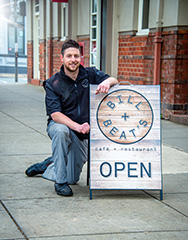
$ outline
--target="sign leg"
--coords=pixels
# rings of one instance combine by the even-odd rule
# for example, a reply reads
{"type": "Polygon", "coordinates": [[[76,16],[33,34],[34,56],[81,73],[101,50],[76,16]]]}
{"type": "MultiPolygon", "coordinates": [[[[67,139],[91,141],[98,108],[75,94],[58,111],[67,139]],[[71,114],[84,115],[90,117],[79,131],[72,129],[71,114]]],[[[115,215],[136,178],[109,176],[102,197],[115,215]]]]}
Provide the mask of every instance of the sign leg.
{"type": "Polygon", "coordinates": [[[92,200],[92,190],[90,188],[90,200],[92,200]]]}
{"type": "Polygon", "coordinates": [[[163,200],[163,190],[160,190],[160,200],[163,200]]]}

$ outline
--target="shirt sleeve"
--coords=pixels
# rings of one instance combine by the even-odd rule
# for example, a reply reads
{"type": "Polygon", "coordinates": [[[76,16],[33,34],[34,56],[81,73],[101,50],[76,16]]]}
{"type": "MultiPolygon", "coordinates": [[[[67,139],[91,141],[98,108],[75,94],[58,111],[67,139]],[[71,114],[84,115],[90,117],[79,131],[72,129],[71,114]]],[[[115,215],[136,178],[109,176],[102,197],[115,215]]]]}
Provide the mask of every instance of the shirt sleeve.
{"type": "Polygon", "coordinates": [[[99,84],[105,80],[110,77],[109,75],[95,68],[92,68],[95,78],[94,76],[94,82],[91,83],[98,84],[99,84]]]}
{"type": "Polygon", "coordinates": [[[45,95],[46,111],[46,112],[49,117],[52,113],[57,112],[62,112],[62,110],[60,98],[54,91],[52,87],[51,87],[49,83],[46,83],[45,85],[46,97],[45,95]]]}

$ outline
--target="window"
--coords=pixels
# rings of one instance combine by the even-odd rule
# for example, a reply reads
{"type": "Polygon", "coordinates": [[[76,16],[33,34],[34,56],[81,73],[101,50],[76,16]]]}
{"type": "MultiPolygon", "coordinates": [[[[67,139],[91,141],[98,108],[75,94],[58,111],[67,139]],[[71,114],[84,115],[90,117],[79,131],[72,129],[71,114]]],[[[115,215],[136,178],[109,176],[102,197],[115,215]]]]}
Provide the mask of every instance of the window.
{"type": "Polygon", "coordinates": [[[68,34],[68,3],[62,3],[61,14],[61,36],[62,40],[65,40],[67,38],[68,34]]]}
{"type": "Polygon", "coordinates": [[[15,52],[15,35],[14,30],[15,32],[15,27],[13,25],[9,24],[8,27],[8,53],[10,54],[14,54],[15,52]]]}
{"type": "Polygon", "coordinates": [[[34,77],[35,79],[39,79],[40,77],[40,71],[39,67],[40,65],[40,54],[39,50],[40,44],[40,26],[39,9],[39,0],[35,0],[34,3],[34,17],[33,32],[34,40],[33,44],[34,64],[34,77]]]}
{"type": "Polygon", "coordinates": [[[35,10],[34,9],[35,13],[35,14],[39,14],[39,0],[35,0],[34,8],[35,10]]]}
{"type": "Polygon", "coordinates": [[[90,37],[90,66],[92,66],[96,67],[100,69],[100,13],[101,11],[100,0],[91,0],[91,18],[90,37]]]}
{"type": "Polygon", "coordinates": [[[149,32],[149,10],[150,0],[139,0],[139,6],[138,23],[138,31],[137,35],[147,35],[149,32]]]}
{"type": "Polygon", "coordinates": [[[14,54],[15,52],[15,45],[16,39],[15,40],[16,35],[17,37],[18,54],[20,55],[24,55],[25,53],[25,41],[24,24],[24,17],[19,15],[18,14],[16,20],[16,25],[14,24],[14,20],[12,16],[9,17],[9,22],[13,22],[8,24],[8,53],[10,54],[14,54]],[[15,28],[16,26],[16,30],[15,28]]]}

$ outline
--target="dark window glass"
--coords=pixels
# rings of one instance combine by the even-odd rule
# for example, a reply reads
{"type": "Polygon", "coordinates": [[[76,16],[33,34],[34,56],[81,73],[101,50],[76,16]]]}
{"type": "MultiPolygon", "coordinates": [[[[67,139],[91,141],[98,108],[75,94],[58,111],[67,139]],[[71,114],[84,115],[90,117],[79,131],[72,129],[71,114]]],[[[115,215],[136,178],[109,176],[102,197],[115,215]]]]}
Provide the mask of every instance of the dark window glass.
{"type": "Polygon", "coordinates": [[[144,0],[143,3],[143,14],[142,25],[142,29],[147,29],[149,26],[149,2],[151,1],[147,0],[144,0]]]}

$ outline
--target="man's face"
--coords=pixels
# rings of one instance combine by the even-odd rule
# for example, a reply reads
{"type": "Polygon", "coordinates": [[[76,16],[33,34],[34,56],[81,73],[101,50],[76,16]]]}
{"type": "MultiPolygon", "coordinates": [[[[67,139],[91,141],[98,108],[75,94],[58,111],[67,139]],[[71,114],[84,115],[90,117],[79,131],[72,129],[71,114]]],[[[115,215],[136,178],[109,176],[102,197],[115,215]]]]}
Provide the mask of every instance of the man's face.
{"type": "Polygon", "coordinates": [[[65,68],[71,72],[75,72],[79,68],[81,61],[81,57],[79,49],[73,48],[69,48],[65,50],[64,55],[60,55],[61,57],[61,61],[64,65],[65,68]]]}

